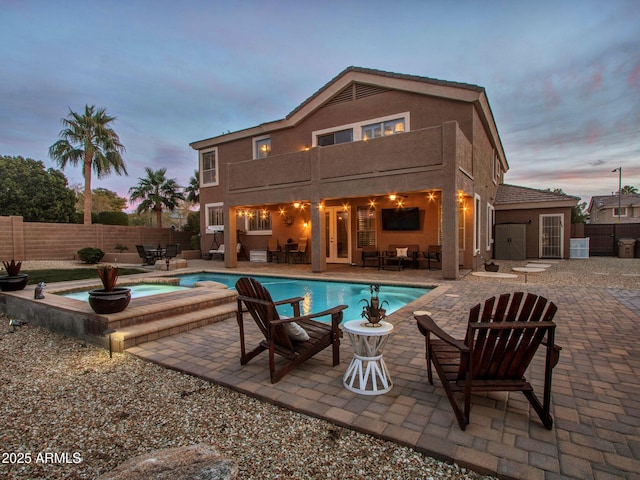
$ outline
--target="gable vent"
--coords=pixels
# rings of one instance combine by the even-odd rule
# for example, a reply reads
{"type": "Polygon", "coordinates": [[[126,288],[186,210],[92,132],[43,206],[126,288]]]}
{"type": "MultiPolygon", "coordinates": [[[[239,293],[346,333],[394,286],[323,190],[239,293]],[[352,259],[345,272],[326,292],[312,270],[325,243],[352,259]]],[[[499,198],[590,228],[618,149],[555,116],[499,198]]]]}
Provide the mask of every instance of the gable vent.
{"type": "Polygon", "coordinates": [[[350,84],[323,105],[325,107],[356,100],[364,98],[389,91],[388,89],[382,88],[376,86],[361,84],[350,84]]]}
{"type": "Polygon", "coordinates": [[[329,106],[351,101],[354,100],[354,91],[353,85],[349,85],[337,94],[327,102],[324,106],[329,106]]]}
{"type": "Polygon", "coordinates": [[[356,84],[356,93],[355,91],[356,100],[359,99],[378,94],[384,93],[388,91],[388,89],[382,88],[375,86],[360,84],[356,84]]]}

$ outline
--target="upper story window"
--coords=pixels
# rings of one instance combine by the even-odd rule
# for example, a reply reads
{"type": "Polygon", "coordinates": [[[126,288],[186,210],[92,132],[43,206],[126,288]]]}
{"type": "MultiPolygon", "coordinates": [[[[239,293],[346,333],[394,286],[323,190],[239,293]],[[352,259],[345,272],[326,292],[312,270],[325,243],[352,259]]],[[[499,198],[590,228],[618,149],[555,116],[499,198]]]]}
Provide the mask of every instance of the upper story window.
{"type": "Polygon", "coordinates": [[[353,129],[346,129],[322,135],[318,135],[317,140],[317,146],[327,146],[336,144],[352,142],[353,140],[353,129]]]}
{"type": "Polygon", "coordinates": [[[269,136],[264,137],[259,137],[254,139],[254,159],[264,158],[269,156],[271,151],[271,140],[269,136]]]}
{"type": "Polygon", "coordinates": [[[201,177],[200,179],[201,185],[218,185],[218,167],[217,148],[213,148],[213,149],[201,151],[200,156],[201,165],[200,166],[201,177]]]}
{"type": "Polygon", "coordinates": [[[382,122],[366,125],[362,127],[362,139],[366,140],[379,137],[393,135],[399,133],[403,133],[405,130],[404,118],[400,118],[382,122]]]}
{"type": "Polygon", "coordinates": [[[627,207],[621,207],[619,210],[617,206],[613,210],[613,216],[616,217],[620,216],[621,217],[626,217],[627,215],[627,207]]]}
{"type": "Polygon", "coordinates": [[[403,112],[383,117],[375,118],[353,123],[315,131],[312,132],[312,146],[326,146],[349,142],[353,142],[410,131],[410,112],[403,112]]]}

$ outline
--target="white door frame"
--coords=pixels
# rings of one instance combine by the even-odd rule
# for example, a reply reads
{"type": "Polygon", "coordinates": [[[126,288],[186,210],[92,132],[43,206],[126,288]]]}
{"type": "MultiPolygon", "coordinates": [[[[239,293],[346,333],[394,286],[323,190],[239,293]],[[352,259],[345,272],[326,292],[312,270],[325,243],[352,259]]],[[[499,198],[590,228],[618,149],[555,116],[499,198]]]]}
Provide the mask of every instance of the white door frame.
{"type": "Polygon", "coordinates": [[[539,214],[539,258],[564,258],[564,214],[539,214]],[[547,246],[546,235],[549,233],[545,231],[544,224],[544,220],[555,216],[559,220],[557,225],[552,225],[551,228],[559,227],[558,235],[550,238],[552,240],[557,237],[558,244],[548,244],[547,246]],[[558,248],[559,256],[548,254],[551,252],[545,252],[545,245],[552,249],[558,248]]]}
{"type": "Polygon", "coordinates": [[[327,217],[325,234],[327,238],[326,246],[327,252],[326,263],[351,263],[351,209],[349,206],[346,210],[343,206],[324,206],[325,216],[327,217]],[[338,257],[338,250],[338,214],[347,213],[347,225],[343,226],[345,230],[347,237],[346,241],[347,245],[347,257],[338,257]]]}

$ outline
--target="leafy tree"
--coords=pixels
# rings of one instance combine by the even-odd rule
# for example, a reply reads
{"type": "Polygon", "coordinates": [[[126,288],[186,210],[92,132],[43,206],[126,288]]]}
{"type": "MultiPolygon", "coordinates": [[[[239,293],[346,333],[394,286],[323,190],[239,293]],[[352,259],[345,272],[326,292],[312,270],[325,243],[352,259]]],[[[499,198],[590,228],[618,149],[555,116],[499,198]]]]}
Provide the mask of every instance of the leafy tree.
{"type": "Polygon", "coordinates": [[[200,211],[191,211],[188,215],[186,224],[183,230],[191,232],[194,234],[200,234],[200,211]]]}
{"type": "Polygon", "coordinates": [[[186,200],[193,204],[199,204],[199,173],[196,169],[193,176],[189,180],[189,185],[185,189],[185,193],[187,193],[186,200]]]}
{"type": "Polygon", "coordinates": [[[125,150],[117,134],[110,126],[116,117],[106,115],[106,109],[85,105],[85,110],[82,115],[70,110],[68,117],[62,120],[63,128],[59,134],[61,138],[49,148],[49,156],[58,163],[63,170],[68,163],[76,166],[82,163],[84,180],[84,224],[91,224],[91,179],[92,169],[100,179],[114,172],[119,175],[123,174],[127,175],[126,167],[121,155],[125,150]]]}
{"type": "Polygon", "coordinates": [[[638,194],[638,190],[635,186],[625,185],[626,186],[622,187],[621,193],[624,195],[625,194],[638,194]]]}
{"type": "Polygon", "coordinates": [[[587,216],[587,202],[583,202],[578,204],[572,208],[571,217],[571,224],[585,223],[587,216]]]}
{"type": "Polygon", "coordinates": [[[166,168],[162,168],[155,171],[148,167],[145,167],[146,177],[140,178],[137,186],[130,189],[130,202],[141,201],[137,208],[137,213],[141,213],[153,210],[156,214],[157,225],[162,228],[162,213],[164,209],[172,211],[177,207],[180,200],[185,200],[183,193],[179,191],[179,187],[175,179],[167,179],[166,174],[166,168]]]}
{"type": "MultiPolygon", "coordinates": [[[[127,205],[127,199],[117,195],[117,193],[104,188],[97,188],[92,190],[92,213],[98,213],[107,211],[110,212],[118,212],[124,210],[127,205]]],[[[80,191],[76,193],[77,199],[77,207],[79,211],[82,211],[84,200],[84,193],[80,191]]]]}
{"type": "Polygon", "coordinates": [[[25,221],[34,222],[73,222],[75,214],[75,194],[68,186],[67,179],[61,171],[50,168],[46,170],[42,161],[37,161],[29,158],[5,156],[0,156],[0,212],[4,215],[22,216],[25,221]]]}

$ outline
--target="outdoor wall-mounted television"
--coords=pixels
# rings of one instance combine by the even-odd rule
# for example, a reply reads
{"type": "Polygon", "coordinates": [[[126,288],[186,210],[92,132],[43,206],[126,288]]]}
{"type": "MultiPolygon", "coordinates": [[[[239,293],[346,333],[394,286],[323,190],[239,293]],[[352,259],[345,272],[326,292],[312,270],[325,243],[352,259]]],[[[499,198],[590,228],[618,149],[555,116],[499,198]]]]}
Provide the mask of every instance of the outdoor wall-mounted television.
{"type": "Polygon", "coordinates": [[[420,230],[420,224],[419,207],[409,207],[407,208],[381,209],[382,226],[383,230],[395,231],[416,230],[420,230]]]}

